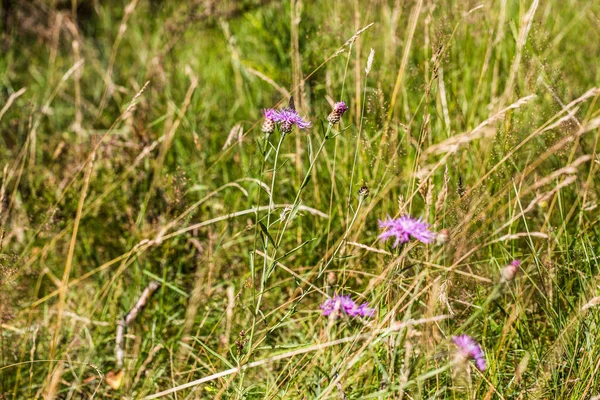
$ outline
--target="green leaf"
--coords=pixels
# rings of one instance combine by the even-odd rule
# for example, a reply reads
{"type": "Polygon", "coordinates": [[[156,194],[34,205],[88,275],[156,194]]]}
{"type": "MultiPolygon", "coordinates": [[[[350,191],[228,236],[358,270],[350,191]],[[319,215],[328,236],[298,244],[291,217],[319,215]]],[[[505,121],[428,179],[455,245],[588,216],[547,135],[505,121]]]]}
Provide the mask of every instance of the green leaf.
{"type": "Polygon", "coordinates": [[[144,274],[155,280],[159,282],[166,287],[181,295],[185,297],[189,297],[189,294],[184,291],[173,284],[164,280],[164,279],[146,270],[143,270],[143,274],[144,274]]]}
{"type": "Polygon", "coordinates": [[[268,229],[263,223],[259,221],[259,225],[265,236],[268,238],[269,242],[275,246],[275,243],[272,237],[268,231],[268,229]]]}
{"type": "Polygon", "coordinates": [[[303,187],[306,187],[312,178],[312,174],[310,175],[308,175],[305,179],[300,189],[301,190],[305,188],[303,187]]]}
{"type": "Polygon", "coordinates": [[[316,237],[305,241],[301,244],[293,249],[287,252],[283,255],[281,257],[277,258],[277,261],[281,260],[285,258],[290,255],[299,250],[306,245],[311,242],[317,239],[316,237]]]}
{"type": "Polygon", "coordinates": [[[289,221],[293,220],[296,216],[299,210],[300,204],[301,206],[301,201],[299,201],[293,205],[292,209],[287,217],[287,218],[289,221]]]}
{"type": "Polygon", "coordinates": [[[212,355],[216,357],[220,360],[227,366],[230,368],[234,368],[234,367],[229,361],[219,354],[213,350],[200,340],[196,337],[193,337],[196,342],[212,355]]]}

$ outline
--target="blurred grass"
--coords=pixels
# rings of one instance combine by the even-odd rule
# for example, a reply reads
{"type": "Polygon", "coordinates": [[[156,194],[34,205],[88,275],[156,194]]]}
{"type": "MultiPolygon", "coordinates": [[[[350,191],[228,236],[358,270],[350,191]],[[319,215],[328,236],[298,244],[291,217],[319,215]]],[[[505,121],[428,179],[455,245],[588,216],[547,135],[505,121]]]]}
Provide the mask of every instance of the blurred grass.
{"type": "MultiPolygon", "coordinates": [[[[238,365],[302,347],[373,332],[369,339],[332,346],[264,365],[180,392],[179,398],[518,398],[582,399],[599,394],[598,308],[579,311],[598,291],[598,103],[600,72],[594,61],[600,54],[598,2],[576,1],[430,2],[426,1],[284,2],[253,1],[193,2],[138,1],[40,2],[7,1],[3,8],[0,141],[1,301],[0,385],[3,398],[140,398],[238,365]],[[287,103],[287,91],[315,126],[308,135],[297,131],[283,143],[274,195],[275,204],[291,204],[314,153],[324,139],[321,127],[334,101],[345,100],[350,106],[335,138],[327,141],[301,202],[330,216],[326,219],[302,211],[283,235],[279,255],[310,242],[279,261],[296,275],[279,268],[269,280],[257,324],[256,348],[240,347],[252,327],[263,244],[257,222],[266,212],[225,219],[226,215],[269,204],[258,182],[270,183],[273,153],[263,171],[261,109],[287,103]],[[517,280],[463,329],[483,343],[489,366],[483,374],[444,371],[425,381],[418,378],[452,360],[449,339],[489,297],[502,267],[514,257],[525,260],[517,280]],[[377,241],[377,219],[403,212],[426,218],[436,230],[449,229],[450,241],[442,246],[413,246],[400,253],[377,241]],[[164,283],[128,331],[123,383],[112,391],[100,377],[115,369],[116,322],[129,311],[152,278],[164,283]],[[332,324],[318,313],[323,298],[324,293],[350,293],[378,308],[374,322],[332,324]],[[435,153],[431,149],[474,129],[506,107],[532,94],[535,98],[502,114],[478,131],[482,137],[435,153]],[[405,328],[387,336],[376,333],[400,321],[452,314],[448,320],[405,328]],[[78,227],[67,286],[62,285],[74,226],[78,227]],[[357,192],[364,182],[372,194],[357,212],[357,192]],[[344,245],[319,279],[309,271],[325,266],[339,242],[344,245]],[[375,49],[373,70],[364,76],[369,49],[375,49]],[[204,223],[198,228],[160,240],[178,229],[204,223]],[[418,10],[415,31],[410,35],[410,15],[418,10]],[[392,252],[386,256],[346,241],[392,252]],[[404,54],[407,63],[393,97],[404,54]],[[374,23],[353,41],[346,43],[360,29],[374,23]],[[343,240],[354,212],[359,216],[343,240]],[[82,198],[81,222],[74,222],[82,198]],[[305,81],[294,88],[294,73],[305,81]],[[301,19],[292,21],[292,6],[301,19]],[[446,167],[448,192],[443,195],[446,167]],[[297,28],[298,50],[292,46],[297,28]],[[587,98],[567,107],[587,92],[587,98]]],[[[278,223],[270,234],[282,232],[278,223]]]]}

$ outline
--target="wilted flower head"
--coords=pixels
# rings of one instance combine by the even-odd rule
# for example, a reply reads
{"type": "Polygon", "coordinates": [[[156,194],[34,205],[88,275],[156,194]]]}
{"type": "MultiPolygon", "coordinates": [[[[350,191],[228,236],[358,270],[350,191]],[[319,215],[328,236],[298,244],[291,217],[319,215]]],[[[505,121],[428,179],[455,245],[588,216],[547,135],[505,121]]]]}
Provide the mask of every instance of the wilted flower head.
{"type": "Polygon", "coordinates": [[[348,107],[343,100],[339,102],[336,102],[332,111],[327,118],[328,120],[331,124],[335,124],[339,122],[344,113],[348,110],[348,107]]]}
{"type": "Polygon", "coordinates": [[[328,299],[320,305],[320,307],[324,316],[334,315],[336,318],[345,314],[351,317],[371,317],[375,314],[375,309],[369,308],[367,302],[359,305],[352,300],[350,296],[344,295],[336,295],[332,298],[328,299]]]}
{"type": "Polygon", "coordinates": [[[507,282],[512,281],[515,277],[521,264],[520,260],[514,259],[516,260],[511,261],[509,264],[504,267],[501,273],[502,279],[503,282],[507,282]]]}
{"type": "Polygon", "coordinates": [[[408,242],[411,236],[423,243],[430,243],[437,235],[428,229],[430,225],[421,220],[406,215],[396,219],[393,219],[389,217],[385,220],[379,220],[379,227],[386,230],[379,235],[379,239],[386,241],[388,239],[392,237],[396,238],[393,247],[396,247],[400,244],[408,242]]]}
{"type": "Polygon", "coordinates": [[[458,336],[454,336],[453,339],[454,344],[458,347],[458,356],[466,360],[470,358],[474,359],[477,367],[481,371],[486,370],[486,362],[483,350],[477,341],[471,337],[467,335],[460,335],[458,336]]]}
{"type": "Polygon", "coordinates": [[[305,121],[303,117],[300,116],[296,110],[289,108],[285,108],[278,112],[276,117],[274,121],[280,124],[280,128],[282,133],[286,134],[290,132],[295,124],[301,130],[308,129],[311,125],[310,121],[305,121]]]}
{"type": "Polygon", "coordinates": [[[263,110],[264,120],[262,127],[262,132],[267,134],[268,135],[274,132],[275,124],[277,120],[278,116],[278,112],[275,110],[271,108],[263,110]]]}

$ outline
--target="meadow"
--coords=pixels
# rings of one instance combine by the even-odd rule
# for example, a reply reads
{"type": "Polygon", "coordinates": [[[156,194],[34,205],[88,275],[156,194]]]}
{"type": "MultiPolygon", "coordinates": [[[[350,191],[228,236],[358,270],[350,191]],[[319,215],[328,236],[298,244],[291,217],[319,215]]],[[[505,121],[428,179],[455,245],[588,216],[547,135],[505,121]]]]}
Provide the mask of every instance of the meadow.
{"type": "Polygon", "coordinates": [[[156,0],[3,0],[0,18],[0,399],[596,399],[600,399],[600,255],[600,143],[600,2],[584,0],[358,0],[348,1],[192,0],[183,2],[156,0]]]}

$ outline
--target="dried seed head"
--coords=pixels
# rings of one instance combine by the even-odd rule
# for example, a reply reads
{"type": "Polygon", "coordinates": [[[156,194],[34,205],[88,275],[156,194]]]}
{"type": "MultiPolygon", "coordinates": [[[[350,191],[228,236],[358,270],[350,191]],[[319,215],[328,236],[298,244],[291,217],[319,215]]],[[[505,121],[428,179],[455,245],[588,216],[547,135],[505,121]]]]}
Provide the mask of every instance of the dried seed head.
{"type": "Polygon", "coordinates": [[[367,75],[370,73],[374,59],[375,50],[371,48],[370,53],[368,57],[367,64],[365,71],[367,75]]]}

